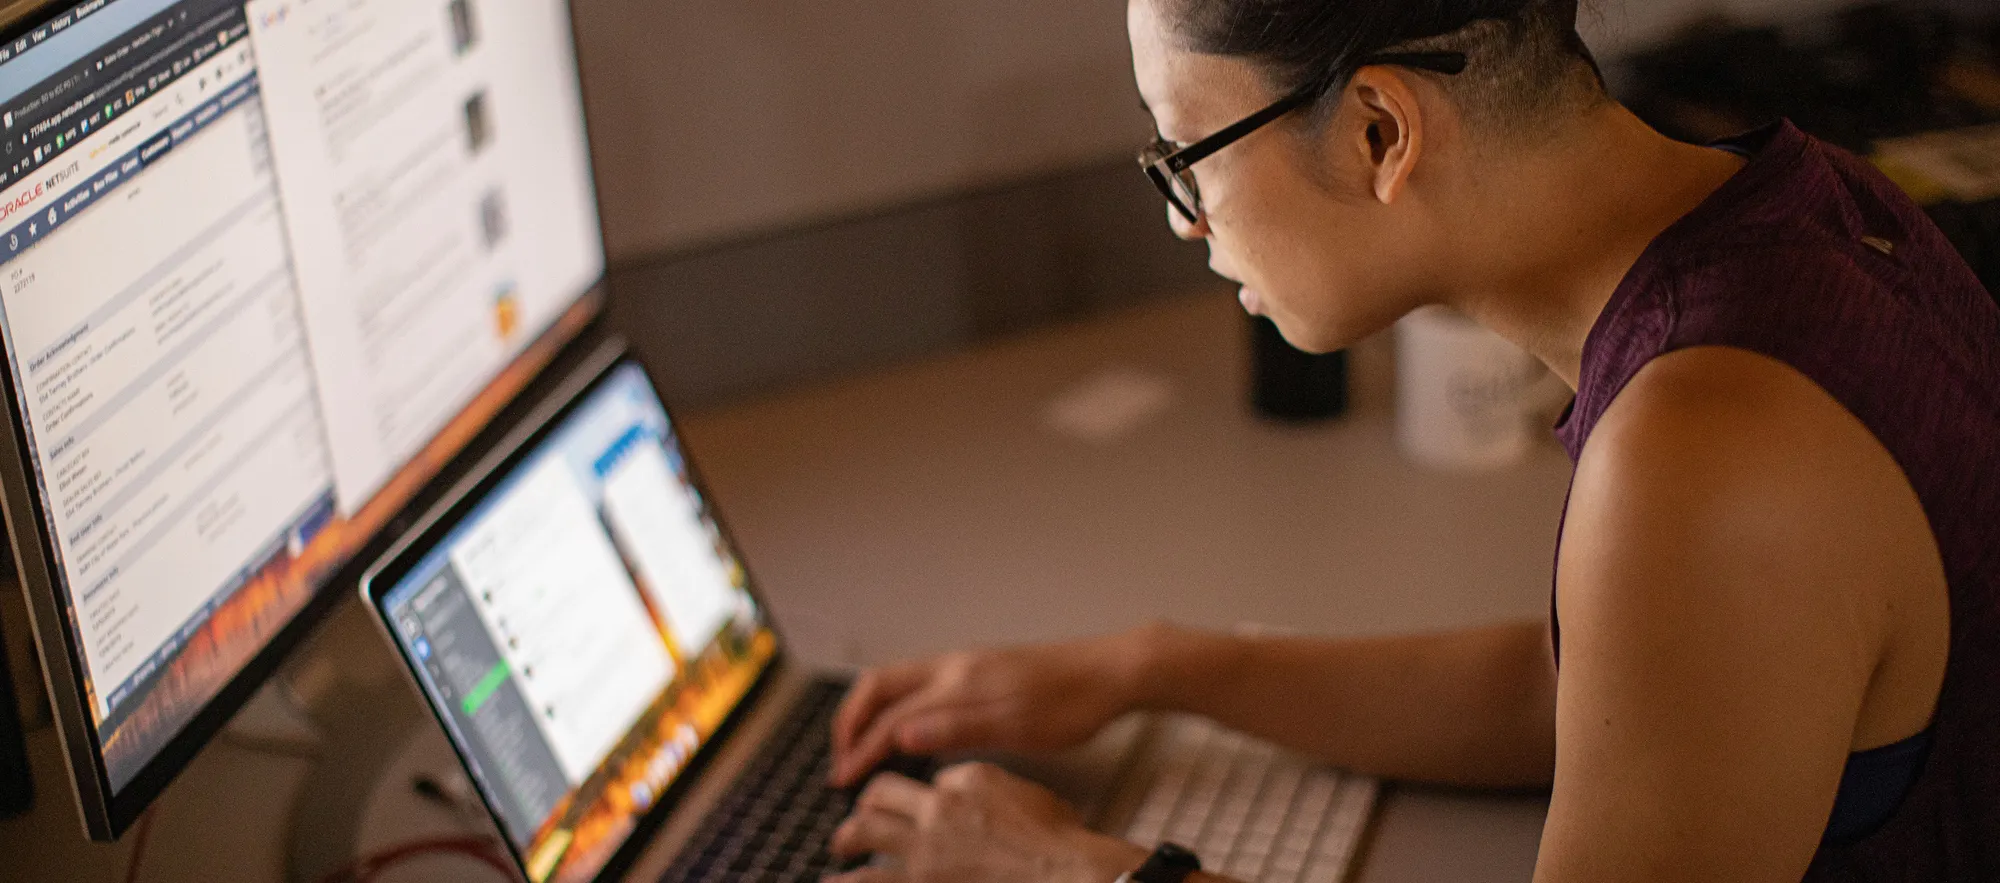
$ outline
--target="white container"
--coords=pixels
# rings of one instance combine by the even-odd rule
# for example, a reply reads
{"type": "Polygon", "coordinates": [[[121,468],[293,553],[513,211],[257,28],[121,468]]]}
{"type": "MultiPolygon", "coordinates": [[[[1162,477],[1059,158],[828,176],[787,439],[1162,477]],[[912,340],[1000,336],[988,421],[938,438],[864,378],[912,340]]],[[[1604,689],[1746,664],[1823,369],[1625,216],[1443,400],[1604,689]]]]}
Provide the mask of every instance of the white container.
{"type": "Polygon", "coordinates": [[[1404,318],[1397,326],[1397,440],[1404,454],[1421,465],[1453,471],[1485,471],[1517,464],[1528,456],[1542,427],[1533,422],[1538,391],[1547,369],[1528,353],[1456,311],[1442,307],[1426,307],[1404,318]]]}

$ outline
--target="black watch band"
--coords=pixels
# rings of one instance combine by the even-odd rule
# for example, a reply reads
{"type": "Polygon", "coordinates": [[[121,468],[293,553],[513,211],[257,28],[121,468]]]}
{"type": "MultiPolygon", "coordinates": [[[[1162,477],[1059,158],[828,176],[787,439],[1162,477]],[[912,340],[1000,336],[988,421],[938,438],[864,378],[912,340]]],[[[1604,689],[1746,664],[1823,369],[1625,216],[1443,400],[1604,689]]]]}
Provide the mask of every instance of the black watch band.
{"type": "Polygon", "coordinates": [[[1141,867],[1127,876],[1130,883],[1182,883],[1191,875],[1201,870],[1201,863],[1193,852],[1176,844],[1162,842],[1141,867]]]}

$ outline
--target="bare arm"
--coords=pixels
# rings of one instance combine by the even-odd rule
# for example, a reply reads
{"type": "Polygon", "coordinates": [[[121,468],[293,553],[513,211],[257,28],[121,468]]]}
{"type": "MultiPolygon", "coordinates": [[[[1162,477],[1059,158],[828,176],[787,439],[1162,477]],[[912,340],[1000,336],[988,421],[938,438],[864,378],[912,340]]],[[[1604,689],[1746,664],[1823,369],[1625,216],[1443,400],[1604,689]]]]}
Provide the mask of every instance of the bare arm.
{"type": "Polygon", "coordinates": [[[1895,648],[1943,648],[1943,573],[1919,503],[1886,451],[1829,397],[1790,370],[1743,352],[1693,350],[1664,357],[1644,370],[1607,414],[1579,468],[1558,580],[1565,646],[1558,716],[1560,747],[1552,806],[1537,867],[1537,881],[1797,881],[1815,856],[1849,751],[1909,735],[1924,724],[1942,667],[1923,677],[1896,675],[1895,648]],[[1887,699],[1869,703],[1871,684],[1885,678],[1898,685],[1887,699]]]}
{"type": "Polygon", "coordinates": [[[1555,674],[1546,625],[1534,622],[1434,635],[1343,641],[1301,638],[1248,638],[1192,633],[1159,626],[1153,632],[1137,705],[1198,714],[1343,767],[1390,778],[1472,786],[1545,786],[1551,781],[1555,752],[1555,674]]]}
{"type": "Polygon", "coordinates": [[[853,784],[890,753],[933,754],[972,750],[1051,751],[1077,744],[1129,709],[1172,710],[1202,715],[1334,764],[1386,777],[1471,786],[1546,786],[1551,780],[1554,752],[1554,671],[1546,627],[1536,622],[1439,635],[1342,641],[1298,638],[1244,638],[1159,626],[1084,642],[961,654],[865,672],[835,722],[836,782],[853,784]]]}

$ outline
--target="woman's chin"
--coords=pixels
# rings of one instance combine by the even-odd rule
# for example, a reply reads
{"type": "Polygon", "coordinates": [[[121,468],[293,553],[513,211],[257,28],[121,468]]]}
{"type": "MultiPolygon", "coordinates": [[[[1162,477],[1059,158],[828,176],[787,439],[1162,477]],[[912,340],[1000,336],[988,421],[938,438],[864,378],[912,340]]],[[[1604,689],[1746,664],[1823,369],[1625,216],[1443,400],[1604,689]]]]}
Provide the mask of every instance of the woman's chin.
{"type": "Polygon", "coordinates": [[[1281,335],[1294,347],[1309,353],[1326,353],[1345,348],[1346,344],[1337,334],[1329,335],[1326,329],[1300,324],[1297,318],[1281,310],[1273,311],[1260,292],[1245,285],[1239,292],[1239,301],[1246,312],[1252,316],[1268,319],[1276,325],[1281,335]]]}
{"type": "Polygon", "coordinates": [[[1262,309],[1263,305],[1261,295],[1256,291],[1246,286],[1239,291],[1239,301],[1246,312],[1254,316],[1259,316],[1263,315],[1262,309]]]}

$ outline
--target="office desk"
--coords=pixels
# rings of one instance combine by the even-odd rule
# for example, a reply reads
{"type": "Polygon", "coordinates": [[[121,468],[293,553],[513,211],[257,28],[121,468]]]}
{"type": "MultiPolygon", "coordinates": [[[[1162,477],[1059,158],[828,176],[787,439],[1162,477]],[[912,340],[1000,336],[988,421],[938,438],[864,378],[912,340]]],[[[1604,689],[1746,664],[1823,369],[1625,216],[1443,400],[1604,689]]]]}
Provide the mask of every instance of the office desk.
{"type": "MultiPolygon", "coordinates": [[[[1507,472],[1469,477],[1425,472],[1402,462],[1391,439],[1390,354],[1379,339],[1356,350],[1356,412],[1342,422],[1305,429],[1258,422],[1246,408],[1244,320],[1228,294],[1207,294],[1045,332],[875,375],[684,418],[683,432],[773,609],[806,658],[859,666],[967,646],[1088,635],[1160,618],[1223,629],[1247,624],[1340,636],[1431,630],[1544,616],[1568,462],[1552,444],[1507,472]],[[1089,442],[1049,428],[1048,405],[1109,370],[1167,390],[1163,409],[1119,438],[1089,442]]],[[[441,739],[423,729],[409,694],[384,675],[391,662],[352,604],[332,621],[307,654],[334,663],[385,722],[365,737],[397,745],[374,758],[352,748],[329,750],[325,760],[282,758],[226,743],[209,750],[165,798],[141,880],[278,881],[286,868],[324,867],[324,853],[449,825],[434,810],[412,805],[388,767],[442,751],[441,739]],[[370,792],[354,781],[387,782],[370,792]]],[[[1394,788],[1385,796],[1359,881],[1522,881],[1530,877],[1546,799],[1394,788]]],[[[0,853],[25,858],[30,880],[119,880],[124,847],[81,847],[61,781],[44,776],[42,810],[26,822],[0,823],[0,853]]]]}
{"type": "MultiPolygon", "coordinates": [[[[1392,438],[1393,356],[1383,338],[1356,349],[1354,414],[1339,423],[1302,429],[1254,419],[1247,406],[1247,329],[1230,292],[1203,295],[1035,335],[878,376],[742,406],[687,422],[686,439],[776,612],[810,657],[863,666],[965,646],[1078,636],[1125,628],[1158,617],[1219,629],[1248,624],[1334,635],[1367,635],[1443,629],[1547,616],[1556,532],[1571,465],[1551,439],[1525,465],[1492,475],[1464,476],[1424,471],[1401,460],[1392,438]],[[1056,433],[1043,420],[1049,404],[1108,370],[1164,379],[1173,392],[1166,410],[1122,439],[1096,444],[1056,433]]],[[[1546,810],[1546,797],[1473,796],[1402,787],[1385,798],[1359,881],[1527,881],[1546,810]]]]}

